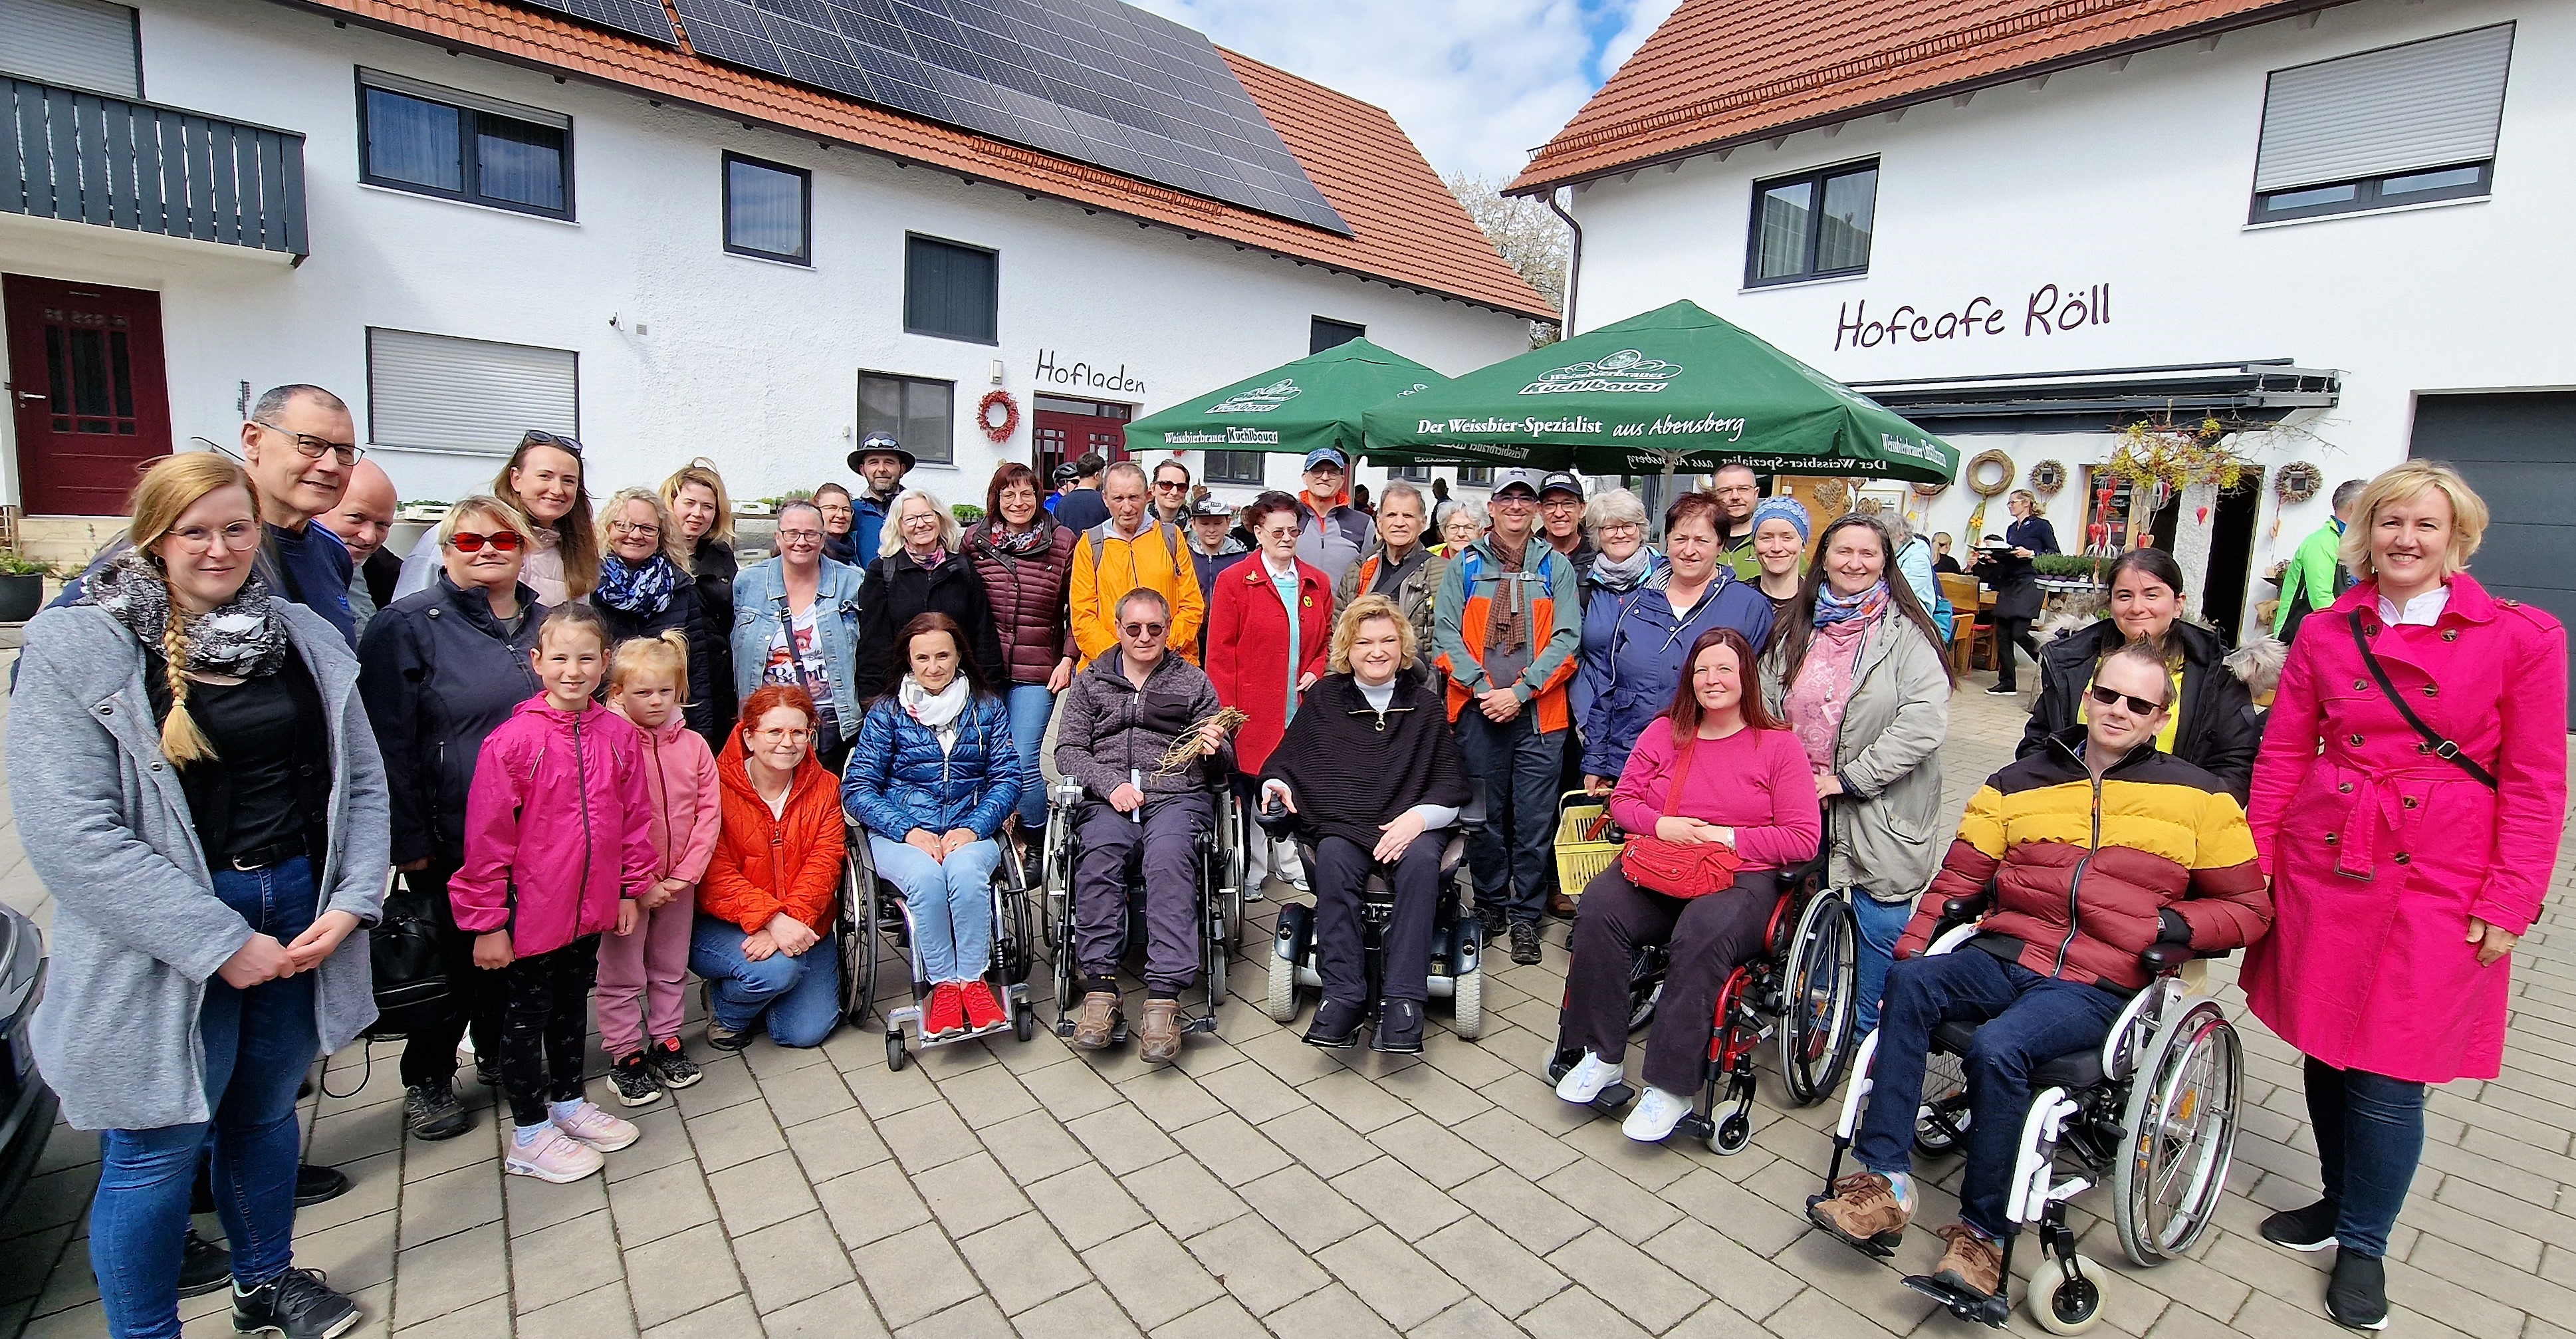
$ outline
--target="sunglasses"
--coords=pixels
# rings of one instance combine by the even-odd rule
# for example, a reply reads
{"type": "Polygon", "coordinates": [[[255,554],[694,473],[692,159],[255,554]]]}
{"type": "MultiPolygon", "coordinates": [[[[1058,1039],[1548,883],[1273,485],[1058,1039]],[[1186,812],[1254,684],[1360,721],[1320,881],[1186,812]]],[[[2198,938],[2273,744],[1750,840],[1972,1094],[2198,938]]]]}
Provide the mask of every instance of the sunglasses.
{"type": "Polygon", "coordinates": [[[532,429],[524,431],[520,446],[522,450],[533,445],[551,446],[579,458],[584,454],[582,444],[575,438],[553,434],[545,431],[532,429]]]}
{"type": "Polygon", "coordinates": [[[513,531],[505,530],[488,534],[469,532],[457,532],[451,535],[449,542],[457,551],[469,554],[479,552],[487,543],[497,552],[507,553],[519,550],[525,542],[524,537],[513,531]]]}
{"type": "Polygon", "coordinates": [[[2097,685],[2087,688],[2087,695],[2095,702],[2106,707],[2125,702],[2131,712],[2141,715],[2152,715],[2164,710],[2164,703],[2117,692],[2097,685]]]}
{"type": "Polygon", "coordinates": [[[1123,625],[1121,630],[1124,635],[1131,638],[1157,637],[1165,634],[1168,625],[1162,623],[1131,623],[1123,625]]]}

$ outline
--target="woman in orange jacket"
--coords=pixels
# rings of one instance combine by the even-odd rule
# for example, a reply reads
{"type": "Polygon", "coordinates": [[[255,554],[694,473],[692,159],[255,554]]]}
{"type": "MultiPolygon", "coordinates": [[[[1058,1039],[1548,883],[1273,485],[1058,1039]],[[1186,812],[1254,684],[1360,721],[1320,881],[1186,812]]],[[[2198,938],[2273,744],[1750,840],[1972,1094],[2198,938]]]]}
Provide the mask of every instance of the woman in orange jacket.
{"type": "Polygon", "coordinates": [[[847,838],[833,777],[813,756],[815,706],[801,687],[768,684],[745,699],[742,718],[717,761],[722,822],[716,850],[698,890],[699,914],[692,937],[691,969],[708,982],[708,1043],[722,1052],[744,1050],[764,1012],[769,1034],[778,1046],[809,1047],[820,1044],[839,1021],[839,967],[829,941],[847,838]]]}

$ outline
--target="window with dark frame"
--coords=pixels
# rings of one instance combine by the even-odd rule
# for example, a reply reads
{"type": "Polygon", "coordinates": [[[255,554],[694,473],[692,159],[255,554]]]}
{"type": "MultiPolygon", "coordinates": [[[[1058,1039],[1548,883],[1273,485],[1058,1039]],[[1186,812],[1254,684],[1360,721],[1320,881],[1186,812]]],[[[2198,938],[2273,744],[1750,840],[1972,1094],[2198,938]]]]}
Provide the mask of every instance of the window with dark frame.
{"type": "Polygon", "coordinates": [[[722,158],[724,182],[724,245],[727,252],[800,265],[810,265],[811,175],[806,170],[726,152],[722,158]]]}
{"type": "Polygon", "coordinates": [[[1428,485],[1433,479],[1432,468],[1428,465],[1399,463],[1388,465],[1388,479],[1428,485]]]}
{"type": "Polygon", "coordinates": [[[985,344],[998,344],[998,252],[918,235],[906,235],[905,331],[911,333],[985,344]]]}
{"type": "Polygon", "coordinates": [[[364,183],[548,217],[573,218],[571,118],[364,70],[359,72],[360,176],[364,183]]]}
{"type": "Polygon", "coordinates": [[[2495,155],[2516,26],[2509,22],[2272,71],[2267,80],[2249,223],[2274,222],[2490,196],[2495,155]]]}
{"type": "Polygon", "coordinates": [[[1211,484],[1260,485],[1266,481],[1264,453],[1251,451],[1208,450],[1203,453],[1204,481],[1211,484]]]}
{"type": "Polygon", "coordinates": [[[1314,315],[1310,324],[1310,355],[1365,337],[1366,325],[1350,323],[1314,315]]]}
{"type": "Polygon", "coordinates": [[[1495,468],[1491,466],[1459,467],[1458,475],[1460,486],[1489,488],[1493,485],[1495,468]]]}
{"type": "Polygon", "coordinates": [[[922,462],[946,464],[953,461],[953,414],[955,394],[954,382],[861,371],[858,381],[858,437],[863,441],[870,433],[885,432],[922,462]]]}
{"type": "Polygon", "coordinates": [[[1745,282],[1748,287],[1867,272],[1874,229],[1875,194],[1879,165],[1876,159],[1808,171],[1796,176],[1759,181],[1754,184],[1745,282]]]}

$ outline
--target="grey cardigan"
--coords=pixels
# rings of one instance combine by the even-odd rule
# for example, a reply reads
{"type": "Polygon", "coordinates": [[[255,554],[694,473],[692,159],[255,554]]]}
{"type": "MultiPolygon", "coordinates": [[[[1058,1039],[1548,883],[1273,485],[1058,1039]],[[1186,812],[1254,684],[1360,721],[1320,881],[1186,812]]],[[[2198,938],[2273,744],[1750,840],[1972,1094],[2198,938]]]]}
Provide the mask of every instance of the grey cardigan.
{"type": "MultiPolygon", "coordinates": [[[[1940,757],[1952,689],[1940,652],[1911,621],[1891,609],[1864,640],[1856,663],[1852,692],[1835,741],[1835,768],[1847,784],[1846,795],[1828,804],[1826,821],[1831,851],[1827,878],[1832,886],[1857,888],[1877,902],[1909,902],[1928,885],[1948,844],[1940,826],[1943,790],[1940,757]]],[[[1778,640],[1761,664],[1761,686],[1766,705],[1780,717],[1787,690],[1778,640]]]]}
{"type": "MultiPolygon", "coordinates": [[[[146,692],[144,648],[111,614],[92,605],[47,610],[28,624],[5,745],[10,799],[29,861],[56,901],[49,982],[31,1032],[36,1058],[69,1123],[80,1129],[148,1129],[210,1120],[198,1023],[206,981],[253,933],[242,917],[216,897],[178,776],[159,751],[159,730],[146,692]]],[[[357,663],[337,629],[300,605],[271,599],[317,685],[330,723],[331,791],[327,852],[316,877],[328,910],[345,910],[372,926],[383,902],[389,845],[386,781],[372,732],[356,692],[357,663]]],[[[323,1053],[345,1045],[376,1018],[366,929],[361,928],[317,969],[316,1024],[323,1053]]]]}

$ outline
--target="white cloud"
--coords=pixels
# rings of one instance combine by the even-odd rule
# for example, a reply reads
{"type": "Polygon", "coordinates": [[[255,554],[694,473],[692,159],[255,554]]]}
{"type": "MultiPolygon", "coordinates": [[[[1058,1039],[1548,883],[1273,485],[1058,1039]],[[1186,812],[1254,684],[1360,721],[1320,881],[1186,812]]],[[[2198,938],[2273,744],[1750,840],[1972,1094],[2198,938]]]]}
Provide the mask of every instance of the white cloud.
{"type": "Polygon", "coordinates": [[[1641,0],[1629,14],[1623,26],[1608,39],[1601,56],[1599,66],[1604,81],[1626,61],[1678,6],[1680,0],[1641,0]]]}
{"type": "Polygon", "coordinates": [[[1443,174],[1463,170],[1507,179],[1580,108],[1599,83],[1602,38],[1626,42],[1621,59],[1669,12],[1676,0],[1364,0],[1132,0],[1141,7],[1197,28],[1217,43],[1387,109],[1443,174]]]}

